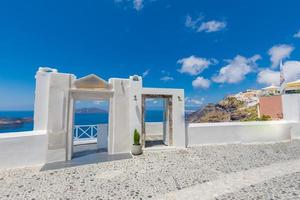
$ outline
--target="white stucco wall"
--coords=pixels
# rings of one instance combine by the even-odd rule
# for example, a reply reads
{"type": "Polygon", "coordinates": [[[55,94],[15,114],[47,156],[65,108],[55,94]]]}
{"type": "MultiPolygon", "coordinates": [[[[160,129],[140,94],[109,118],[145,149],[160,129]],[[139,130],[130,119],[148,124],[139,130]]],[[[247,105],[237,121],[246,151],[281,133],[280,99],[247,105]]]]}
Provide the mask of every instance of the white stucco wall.
{"type": "Polygon", "coordinates": [[[159,88],[143,88],[142,93],[145,94],[149,94],[158,95],[156,94],[172,95],[172,110],[173,130],[173,146],[180,147],[186,147],[187,143],[186,142],[185,121],[185,117],[184,96],[184,91],[183,89],[179,89],[159,88]]]}
{"type": "Polygon", "coordinates": [[[142,92],[142,79],[141,77],[137,77],[139,78],[139,81],[134,81],[134,76],[131,76],[129,79],[129,102],[128,100],[129,106],[128,115],[129,119],[128,124],[129,122],[129,137],[130,147],[133,143],[133,134],[135,129],[137,129],[141,134],[142,130],[141,131],[142,126],[141,124],[142,122],[142,107],[141,109],[142,104],[142,100],[141,96],[142,92]]]}
{"type": "Polygon", "coordinates": [[[283,115],[284,120],[300,121],[300,94],[284,94],[286,95],[282,95],[282,99],[283,115]]]}
{"type": "Polygon", "coordinates": [[[26,132],[6,133],[0,133],[0,169],[11,168],[17,168],[21,167],[42,165],[45,164],[48,146],[48,136],[46,131],[30,131],[26,132]]]}
{"type": "Polygon", "coordinates": [[[291,130],[291,138],[294,139],[300,139],[300,122],[293,124],[293,128],[291,130]]]}
{"type": "Polygon", "coordinates": [[[146,135],[163,135],[163,122],[147,122],[145,123],[146,135]]]}
{"type": "MultiPolygon", "coordinates": [[[[300,122],[300,94],[285,94],[283,95],[282,96],[282,101],[283,115],[283,119],[287,121],[293,121],[300,122]]],[[[292,130],[291,128],[291,135],[292,139],[300,139],[300,123],[296,123],[293,126],[292,130]]]]}
{"type": "Polygon", "coordinates": [[[97,142],[98,148],[103,149],[109,148],[108,147],[108,124],[100,124],[98,125],[98,129],[97,142]]]}
{"type": "Polygon", "coordinates": [[[110,101],[109,124],[109,136],[108,153],[110,154],[129,153],[131,146],[130,130],[129,111],[129,103],[132,99],[129,98],[130,94],[129,89],[129,79],[117,79],[113,78],[108,80],[114,90],[114,94],[110,101]]]}
{"type": "Polygon", "coordinates": [[[39,70],[36,75],[35,105],[34,120],[34,130],[38,131],[41,130],[47,130],[48,136],[48,143],[47,162],[65,161],[67,151],[66,146],[68,126],[69,116],[68,117],[69,99],[69,91],[72,82],[75,76],[71,74],[52,72],[45,72],[39,70]]]}
{"type": "Polygon", "coordinates": [[[300,135],[298,132],[299,128],[299,122],[285,121],[271,121],[267,122],[236,122],[214,123],[195,123],[189,124],[188,129],[188,145],[207,144],[219,144],[242,143],[255,143],[278,142],[288,140],[290,140],[300,135]]]}
{"type": "Polygon", "coordinates": [[[38,71],[35,77],[36,81],[35,94],[34,115],[34,130],[47,130],[48,122],[49,100],[50,80],[51,75],[52,74],[39,71],[38,71]]]}

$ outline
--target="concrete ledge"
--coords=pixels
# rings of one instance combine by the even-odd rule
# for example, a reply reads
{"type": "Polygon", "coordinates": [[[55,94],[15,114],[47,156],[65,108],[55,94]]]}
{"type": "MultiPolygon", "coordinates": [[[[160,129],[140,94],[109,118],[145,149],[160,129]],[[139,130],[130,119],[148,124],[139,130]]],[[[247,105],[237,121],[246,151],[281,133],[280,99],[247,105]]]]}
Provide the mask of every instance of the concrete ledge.
{"type": "Polygon", "coordinates": [[[205,123],[197,123],[189,124],[188,129],[188,146],[200,144],[202,145],[213,144],[223,144],[246,143],[270,143],[274,142],[287,141],[300,136],[297,129],[299,126],[299,122],[291,121],[270,121],[266,122],[239,122],[205,123]]]}
{"type": "Polygon", "coordinates": [[[224,122],[206,123],[189,123],[188,127],[202,127],[225,126],[250,126],[265,125],[282,124],[296,124],[300,122],[295,121],[291,121],[281,120],[279,121],[260,121],[242,122],[224,122]]]}
{"type": "Polygon", "coordinates": [[[74,145],[76,146],[77,145],[92,144],[96,144],[97,143],[97,139],[95,139],[97,138],[93,139],[85,138],[87,139],[83,139],[76,141],[74,141],[74,145]]]}
{"type": "Polygon", "coordinates": [[[145,123],[146,135],[163,135],[163,122],[147,122],[145,123]]]}
{"type": "Polygon", "coordinates": [[[29,132],[8,133],[0,134],[0,169],[10,168],[14,168],[30,166],[43,165],[46,161],[46,157],[48,146],[48,136],[46,131],[27,131],[29,132]]]}
{"type": "Polygon", "coordinates": [[[22,132],[14,132],[4,133],[0,133],[0,139],[10,138],[23,137],[35,136],[39,135],[43,135],[47,134],[47,131],[26,131],[22,132]]]}

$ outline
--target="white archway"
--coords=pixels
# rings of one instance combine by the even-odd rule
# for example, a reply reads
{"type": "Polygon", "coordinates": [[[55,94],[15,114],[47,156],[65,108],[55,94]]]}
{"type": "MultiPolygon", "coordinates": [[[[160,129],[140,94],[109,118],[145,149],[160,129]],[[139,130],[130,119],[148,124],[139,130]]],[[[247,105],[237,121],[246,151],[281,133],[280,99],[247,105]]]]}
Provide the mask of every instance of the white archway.
{"type": "MultiPolygon", "coordinates": [[[[74,81],[74,85],[75,87],[70,90],[69,106],[68,111],[69,112],[67,139],[66,152],[67,156],[67,160],[71,160],[73,156],[73,142],[74,136],[73,138],[74,123],[75,107],[74,105],[76,100],[108,100],[110,103],[112,96],[113,98],[113,90],[109,89],[111,88],[109,84],[105,81],[97,76],[92,74],[74,81]]],[[[110,117],[108,120],[108,140],[109,142],[110,141],[109,137],[113,134],[110,134],[110,117]]],[[[112,114],[111,107],[109,107],[109,118],[112,114]]],[[[108,149],[112,149],[110,148],[110,144],[108,141],[108,148],[108,149]]]]}

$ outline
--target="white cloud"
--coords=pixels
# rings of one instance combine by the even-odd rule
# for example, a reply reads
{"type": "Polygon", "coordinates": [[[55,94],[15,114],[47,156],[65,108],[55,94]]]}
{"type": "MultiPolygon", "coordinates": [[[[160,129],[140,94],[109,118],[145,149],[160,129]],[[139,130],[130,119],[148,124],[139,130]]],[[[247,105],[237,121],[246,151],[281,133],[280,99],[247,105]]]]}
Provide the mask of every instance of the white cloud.
{"type": "Polygon", "coordinates": [[[143,2],[143,0],[133,0],[133,1],[134,10],[135,8],[138,12],[139,11],[144,7],[143,2]]]}
{"type": "Polygon", "coordinates": [[[208,68],[208,66],[216,63],[217,61],[214,59],[209,60],[205,58],[203,58],[197,57],[192,55],[192,56],[178,60],[177,63],[180,64],[181,64],[181,68],[178,71],[181,73],[186,73],[192,75],[197,75],[201,73],[204,69],[208,68]]]}
{"type": "Polygon", "coordinates": [[[161,100],[159,100],[155,98],[148,98],[147,97],[146,102],[148,105],[153,105],[151,106],[156,105],[163,105],[163,101],[161,100]]]}
{"type": "Polygon", "coordinates": [[[165,82],[174,80],[174,78],[170,76],[164,76],[160,78],[160,80],[165,81],[165,82]]]}
{"type": "Polygon", "coordinates": [[[190,15],[187,15],[186,18],[185,22],[185,26],[188,27],[193,28],[195,25],[195,23],[192,19],[190,15]]]}
{"type": "Polygon", "coordinates": [[[258,73],[257,80],[258,83],[268,85],[277,85],[277,87],[280,83],[280,73],[279,71],[275,71],[268,69],[266,69],[258,73]]]}
{"type": "MultiPolygon", "coordinates": [[[[283,65],[283,71],[284,77],[286,82],[296,81],[296,80],[300,79],[300,62],[298,61],[286,61],[283,65]]],[[[266,69],[258,73],[257,82],[259,83],[267,85],[279,85],[280,83],[280,72],[269,69],[266,69]]]]}
{"type": "Polygon", "coordinates": [[[286,81],[289,82],[294,81],[300,79],[300,62],[298,61],[286,61],[283,65],[283,73],[286,81]]]}
{"type": "Polygon", "coordinates": [[[95,103],[93,104],[99,105],[107,102],[104,100],[96,100],[92,102],[95,103]]]}
{"type": "Polygon", "coordinates": [[[164,70],[162,70],[161,73],[162,73],[162,77],[159,79],[165,82],[174,80],[174,79],[170,74],[168,71],[164,70]]]}
{"type": "Polygon", "coordinates": [[[150,70],[151,69],[147,69],[147,70],[143,72],[142,77],[144,78],[149,74],[150,70]]]}
{"type": "MultiPolygon", "coordinates": [[[[132,4],[133,8],[134,9],[138,11],[142,10],[144,6],[145,1],[143,0],[115,0],[113,1],[117,4],[122,4],[120,3],[127,5],[128,3],[132,4]]],[[[155,2],[153,1],[148,1],[151,2],[155,2]]]]}
{"type": "Polygon", "coordinates": [[[185,26],[193,29],[198,29],[196,28],[200,25],[198,24],[203,18],[203,16],[200,16],[194,20],[193,21],[192,17],[189,15],[186,16],[185,26]]]}
{"type": "Polygon", "coordinates": [[[185,100],[185,104],[189,106],[197,106],[202,105],[205,99],[204,97],[200,98],[194,98],[186,97],[185,100]]]}
{"type": "Polygon", "coordinates": [[[293,37],[298,38],[300,38],[300,29],[298,32],[293,35],[293,37]]]}
{"type": "Polygon", "coordinates": [[[282,44],[280,45],[276,45],[269,49],[268,54],[271,56],[270,59],[272,63],[271,68],[275,68],[278,67],[280,61],[284,59],[289,57],[291,53],[294,49],[294,47],[290,45],[282,44]]]}
{"type": "Polygon", "coordinates": [[[218,21],[214,20],[210,20],[212,21],[203,22],[197,30],[197,32],[207,32],[207,33],[220,31],[226,27],[226,22],[218,21]]]}
{"type": "Polygon", "coordinates": [[[256,61],[260,59],[261,59],[260,55],[255,55],[252,57],[248,58],[238,55],[232,60],[227,60],[228,64],[220,69],[219,74],[212,77],[212,81],[219,83],[226,83],[224,82],[231,83],[237,83],[243,80],[247,74],[253,71],[256,66],[256,61]]]}
{"type": "Polygon", "coordinates": [[[206,89],[209,88],[211,83],[210,80],[206,79],[202,77],[197,77],[196,79],[192,81],[192,86],[197,89],[202,88],[206,89]]]}
{"type": "Polygon", "coordinates": [[[226,28],[227,24],[225,21],[209,20],[211,21],[202,22],[202,21],[204,17],[201,15],[197,17],[197,18],[193,20],[191,16],[187,14],[185,22],[185,26],[194,30],[198,32],[204,32],[208,33],[220,31],[225,28],[226,28]]]}

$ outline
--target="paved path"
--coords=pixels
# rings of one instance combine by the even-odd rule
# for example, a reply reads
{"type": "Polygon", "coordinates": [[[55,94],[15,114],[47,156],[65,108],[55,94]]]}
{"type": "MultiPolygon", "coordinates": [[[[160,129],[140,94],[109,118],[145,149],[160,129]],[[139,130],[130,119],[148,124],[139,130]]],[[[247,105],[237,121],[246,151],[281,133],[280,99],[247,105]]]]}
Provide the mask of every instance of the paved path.
{"type": "MultiPolygon", "coordinates": [[[[236,196],[233,192],[238,192],[240,189],[264,182],[270,179],[299,172],[300,174],[300,160],[294,160],[290,161],[268,165],[270,166],[256,168],[248,170],[235,173],[225,174],[220,175],[216,180],[201,184],[196,185],[182,190],[176,191],[166,194],[159,198],[161,200],[180,200],[184,199],[193,200],[204,200],[217,199],[224,194],[231,193],[231,197],[232,196],[236,196]]],[[[222,197],[224,199],[226,195],[222,197]]],[[[230,195],[227,195],[228,199],[230,195]]]]}
{"type": "Polygon", "coordinates": [[[300,200],[300,172],[296,172],[282,176],[273,178],[257,184],[248,186],[241,189],[233,193],[228,193],[217,197],[216,199],[219,200],[235,199],[242,200],[256,199],[269,200],[279,199],[288,200],[300,200]]]}
{"type": "MultiPolygon", "coordinates": [[[[187,191],[196,187],[210,187],[217,195],[216,199],[276,199],[299,199],[300,189],[300,165],[298,173],[295,167],[300,158],[300,140],[284,143],[257,145],[241,145],[237,144],[231,145],[201,146],[189,148],[185,150],[179,149],[172,149],[165,151],[147,151],[143,155],[130,159],[100,163],[61,169],[41,171],[37,168],[29,168],[0,171],[0,199],[11,199],[15,200],[24,199],[125,199],[158,199],[177,191],[187,191]],[[221,192],[222,185],[225,181],[230,186],[226,192],[221,192]],[[249,183],[237,175],[238,173],[243,177],[252,176],[249,183]],[[279,174],[272,173],[273,169],[282,169],[284,165],[287,171],[275,170],[279,174]],[[260,174],[261,169],[267,170],[260,174]],[[240,184],[233,184],[236,180],[240,184]]],[[[198,191],[194,193],[202,198],[207,193],[198,191]]]]}

